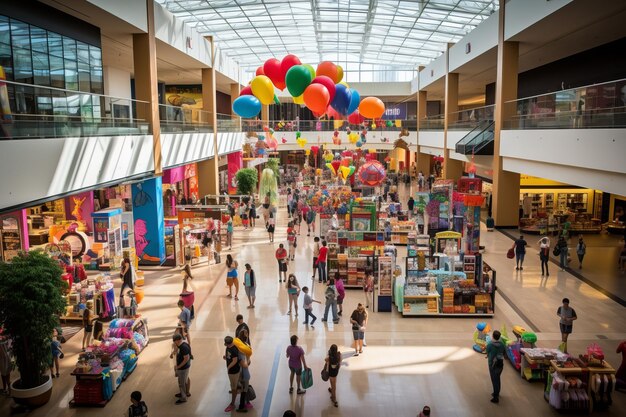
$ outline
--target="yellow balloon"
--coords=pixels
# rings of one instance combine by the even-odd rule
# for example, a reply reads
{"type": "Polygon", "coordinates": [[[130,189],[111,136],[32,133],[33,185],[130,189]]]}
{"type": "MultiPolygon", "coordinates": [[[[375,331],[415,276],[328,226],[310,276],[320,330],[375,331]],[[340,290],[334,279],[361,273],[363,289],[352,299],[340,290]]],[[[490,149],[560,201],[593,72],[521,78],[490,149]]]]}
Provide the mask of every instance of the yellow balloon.
{"type": "Polygon", "coordinates": [[[303,95],[299,95],[301,96],[293,97],[293,102],[296,104],[303,105],[304,103],[303,95]]]}
{"type": "Polygon", "coordinates": [[[254,78],[251,83],[251,88],[254,95],[262,104],[267,105],[274,103],[274,86],[271,81],[266,75],[261,75],[254,78]]]}
{"type": "Polygon", "coordinates": [[[377,127],[375,123],[372,123],[371,126],[372,129],[376,129],[377,127]]]}
{"type": "Polygon", "coordinates": [[[377,153],[376,149],[372,148],[371,148],[367,151],[371,154],[373,154],[377,153]]]}
{"type": "Polygon", "coordinates": [[[306,149],[308,150],[305,150],[305,155],[308,156],[309,156],[311,152],[310,149],[306,149]]]}
{"type": "Polygon", "coordinates": [[[338,82],[342,82],[340,81],[342,80],[344,75],[343,68],[341,66],[337,65],[337,74],[338,82]]]}

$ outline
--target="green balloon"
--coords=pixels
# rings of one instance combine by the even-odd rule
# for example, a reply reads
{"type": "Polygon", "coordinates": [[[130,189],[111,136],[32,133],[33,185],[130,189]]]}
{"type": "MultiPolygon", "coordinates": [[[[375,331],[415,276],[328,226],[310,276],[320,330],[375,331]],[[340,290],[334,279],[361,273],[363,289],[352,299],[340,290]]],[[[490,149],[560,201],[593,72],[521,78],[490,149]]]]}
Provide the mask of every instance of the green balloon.
{"type": "Polygon", "coordinates": [[[303,94],[305,90],[310,84],[312,80],[309,70],[302,65],[295,65],[290,68],[287,73],[285,79],[287,87],[289,92],[293,97],[297,97],[303,94]]]}
{"type": "Polygon", "coordinates": [[[280,101],[275,93],[274,96],[273,100],[275,104],[280,105],[280,101]]]}
{"type": "Polygon", "coordinates": [[[316,72],[312,65],[308,64],[302,64],[302,66],[304,66],[309,71],[311,76],[311,80],[315,79],[316,76],[316,72]]]}

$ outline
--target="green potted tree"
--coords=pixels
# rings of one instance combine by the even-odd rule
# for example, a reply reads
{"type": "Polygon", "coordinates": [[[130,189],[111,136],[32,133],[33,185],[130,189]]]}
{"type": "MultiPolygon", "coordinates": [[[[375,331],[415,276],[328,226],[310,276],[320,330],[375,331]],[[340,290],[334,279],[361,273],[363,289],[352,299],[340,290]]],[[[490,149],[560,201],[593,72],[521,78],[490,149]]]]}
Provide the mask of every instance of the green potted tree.
{"type": "Polygon", "coordinates": [[[254,168],[244,168],[237,171],[235,176],[237,181],[237,190],[238,194],[243,195],[249,195],[255,191],[258,180],[258,171],[254,168]]]}
{"type": "Polygon", "coordinates": [[[40,406],[48,402],[51,395],[52,381],[48,371],[51,358],[51,336],[58,322],[58,317],[64,310],[66,303],[62,293],[65,284],[61,278],[62,270],[56,261],[39,251],[21,252],[9,262],[0,262],[0,324],[4,327],[4,331],[13,339],[13,349],[20,378],[12,383],[11,388],[12,395],[16,403],[32,408],[40,406]]]}

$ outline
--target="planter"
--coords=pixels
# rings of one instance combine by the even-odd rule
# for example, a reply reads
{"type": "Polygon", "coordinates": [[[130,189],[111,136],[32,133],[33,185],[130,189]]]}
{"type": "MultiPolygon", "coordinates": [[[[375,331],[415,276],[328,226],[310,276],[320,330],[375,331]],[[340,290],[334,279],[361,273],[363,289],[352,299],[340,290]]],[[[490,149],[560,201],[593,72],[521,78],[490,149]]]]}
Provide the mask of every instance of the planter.
{"type": "Polygon", "coordinates": [[[21,381],[19,380],[14,381],[11,385],[11,396],[17,404],[30,408],[37,408],[49,402],[52,392],[52,380],[49,375],[45,375],[46,381],[41,385],[37,387],[26,389],[22,389],[17,387],[21,381]]]}

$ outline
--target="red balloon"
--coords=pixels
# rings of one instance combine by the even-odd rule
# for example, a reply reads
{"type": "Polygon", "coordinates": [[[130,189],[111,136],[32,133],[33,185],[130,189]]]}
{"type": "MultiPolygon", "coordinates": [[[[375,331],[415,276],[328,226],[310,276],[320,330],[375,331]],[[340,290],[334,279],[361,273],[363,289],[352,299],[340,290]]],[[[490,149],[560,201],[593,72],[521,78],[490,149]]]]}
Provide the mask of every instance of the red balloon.
{"type": "Polygon", "coordinates": [[[256,71],[256,76],[263,75],[265,75],[264,71],[263,66],[259,66],[256,71]]]}
{"type": "Polygon", "coordinates": [[[331,165],[334,169],[336,173],[341,165],[341,162],[337,160],[333,160],[331,163],[331,165]]]}
{"type": "Polygon", "coordinates": [[[266,61],[263,66],[263,69],[266,76],[269,77],[272,82],[277,88],[281,89],[277,83],[283,83],[283,87],[284,89],[285,74],[282,70],[281,65],[281,61],[275,58],[271,58],[266,61]]]}
{"type": "Polygon", "coordinates": [[[276,88],[277,88],[282,91],[286,87],[286,83],[283,81],[279,81],[274,84],[276,88]]]}
{"type": "Polygon", "coordinates": [[[330,96],[328,90],[324,85],[320,84],[310,84],[305,90],[303,95],[304,103],[310,110],[314,112],[323,114],[326,110],[330,101],[330,96]]]}
{"type": "Polygon", "coordinates": [[[301,61],[300,60],[297,56],[290,54],[285,56],[281,62],[281,69],[283,73],[283,76],[286,76],[287,71],[293,66],[297,65],[301,65],[301,61]]]}
{"type": "Polygon", "coordinates": [[[358,109],[348,116],[348,119],[349,123],[354,124],[358,124],[362,123],[365,119],[362,115],[361,116],[358,109]]]}
{"type": "Polygon", "coordinates": [[[239,95],[241,96],[248,95],[253,95],[252,90],[250,86],[247,86],[242,89],[241,90],[239,95]]]}
{"type": "Polygon", "coordinates": [[[325,86],[327,88],[330,95],[330,101],[332,102],[333,99],[335,95],[336,89],[335,84],[331,78],[327,76],[323,75],[319,76],[317,76],[312,80],[311,84],[321,84],[325,86]]]}

